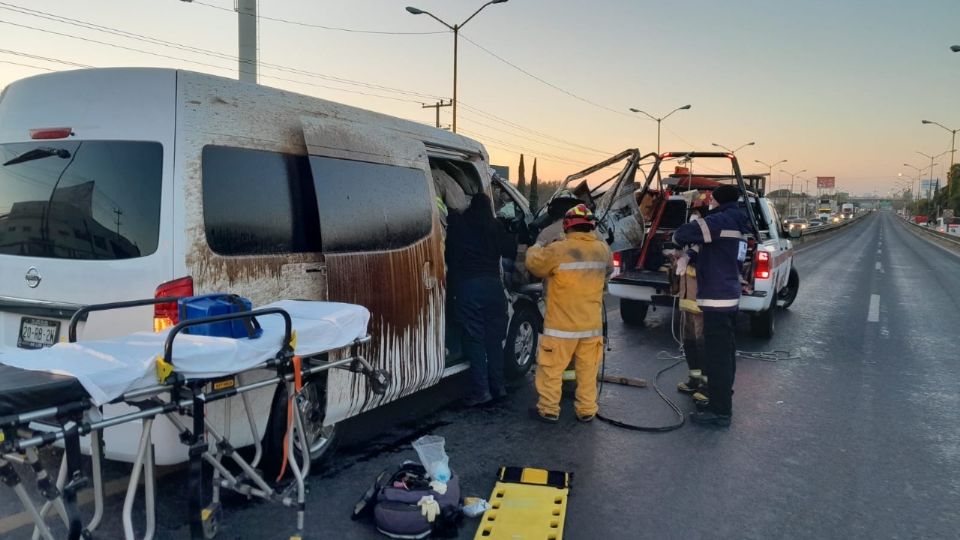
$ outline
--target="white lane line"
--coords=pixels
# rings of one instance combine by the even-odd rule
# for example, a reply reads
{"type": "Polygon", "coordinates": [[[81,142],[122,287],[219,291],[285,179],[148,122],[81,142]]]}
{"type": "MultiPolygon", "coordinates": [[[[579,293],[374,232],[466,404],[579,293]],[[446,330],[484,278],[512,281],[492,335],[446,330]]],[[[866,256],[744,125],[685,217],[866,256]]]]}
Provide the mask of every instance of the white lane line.
{"type": "Polygon", "coordinates": [[[882,271],[882,266],[880,261],[877,261],[875,267],[876,270],[878,271],[882,271]]]}
{"type": "Polygon", "coordinates": [[[870,301],[867,318],[867,322],[879,322],[880,295],[872,294],[870,301]]]}
{"type": "Polygon", "coordinates": [[[878,249],[877,252],[878,255],[881,255],[882,254],[882,250],[880,249],[878,249]]]}

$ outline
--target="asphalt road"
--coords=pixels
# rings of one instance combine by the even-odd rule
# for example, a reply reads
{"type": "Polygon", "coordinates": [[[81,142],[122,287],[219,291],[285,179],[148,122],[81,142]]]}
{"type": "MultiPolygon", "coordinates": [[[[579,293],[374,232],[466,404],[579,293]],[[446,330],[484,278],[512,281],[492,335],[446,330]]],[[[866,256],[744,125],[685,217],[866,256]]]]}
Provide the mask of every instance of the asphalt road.
{"type": "MultiPolygon", "coordinates": [[[[798,251],[795,261],[801,277],[800,295],[791,309],[777,314],[777,334],[769,342],[749,338],[747,319],[742,319],[737,343],[742,351],[791,351],[791,358],[773,362],[744,357],[738,363],[733,425],[727,430],[688,425],[664,435],[630,432],[601,423],[578,424],[567,402],[559,426],[530,421],[526,411],[536,397],[529,379],[520,382],[508,401],[476,411],[454,407],[464,380],[458,378],[343,426],[341,448],[323,472],[311,478],[307,520],[307,538],[381,538],[370,524],[350,522],[351,507],[379,471],[415,455],[408,443],[427,432],[445,436],[452,467],[460,473],[464,494],[489,496],[499,465],[522,465],[575,472],[566,521],[566,539],[705,538],[957,538],[960,521],[960,445],[957,338],[960,321],[960,259],[911,232],[893,214],[877,213],[798,251]]],[[[645,328],[624,327],[613,307],[607,371],[651,379],[676,351],[667,310],[651,313],[645,328]]],[[[234,500],[228,502],[220,538],[285,538],[293,531],[294,515],[283,508],[234,500]]],[[[604,414],[637,423],[668,424],[676,418],[652,390],[607,385],[600,400],[604,414]]],[[[182,470],[161,470],[159,538],[187,538],[182,470]]],[[[15,528],[18,510],[8,490],[0,490],[0,537],[14,539],[29,538],[29,527],[15,528]]],[[[118,538],[122,495],[114,495],[100,537],[118,538]]],[[[685,373],[680,366],[662,376],[661,387],[688,412],[693,405],[672,390],[685,373]]],[[[466,520],[459,538],[472,538],[480,520],[466,520]]],[[[124,475],[126,465],[111,465],[111,477],[124,475]]]]}

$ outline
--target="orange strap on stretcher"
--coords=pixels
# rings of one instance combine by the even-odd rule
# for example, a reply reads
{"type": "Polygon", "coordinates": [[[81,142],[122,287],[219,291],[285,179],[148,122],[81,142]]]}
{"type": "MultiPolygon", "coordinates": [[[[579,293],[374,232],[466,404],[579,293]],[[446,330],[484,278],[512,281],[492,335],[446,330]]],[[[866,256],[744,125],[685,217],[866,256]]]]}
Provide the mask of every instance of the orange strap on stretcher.
{"type": "Polygon", "coordinates": [[[287,426],[283,442],[283,458],[279,474],[276,480],[278,482],[281,480],[285,473],[289,457],[289,453],[288,438],[290,437],[293,424],[294,404],[295,399],[302,389],[302,358],[299,356],[294,356],[292,360],[294,372],[294,393],[288,397],[287,426]]]}

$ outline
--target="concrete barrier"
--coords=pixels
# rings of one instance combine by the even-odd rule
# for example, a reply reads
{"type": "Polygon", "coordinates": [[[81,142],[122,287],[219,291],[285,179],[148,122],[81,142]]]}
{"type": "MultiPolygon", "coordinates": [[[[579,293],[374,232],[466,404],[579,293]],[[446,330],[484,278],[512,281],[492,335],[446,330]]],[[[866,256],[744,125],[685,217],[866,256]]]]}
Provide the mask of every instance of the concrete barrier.
{"type": "Polygon", "coordinates": [[[941,246],[956,252],[960,254],[960,237],[940,232],[925,226],[917,224],[910,220],[904,219],[903,221],[907,224],[909,229],[927,237],[927,239],[941,246]]]}
{"type": "Polygon", "coordinates": [[[802,231],[801,237],[796,239],[791,239],[796,243],[801,244],[823,238],[826,234],[837,230],[847,226],[871,214],[873,212],[861,212],[849,220],[844,220],[838,223],[823,226],[812,230],[808,228],[802,231]]]}

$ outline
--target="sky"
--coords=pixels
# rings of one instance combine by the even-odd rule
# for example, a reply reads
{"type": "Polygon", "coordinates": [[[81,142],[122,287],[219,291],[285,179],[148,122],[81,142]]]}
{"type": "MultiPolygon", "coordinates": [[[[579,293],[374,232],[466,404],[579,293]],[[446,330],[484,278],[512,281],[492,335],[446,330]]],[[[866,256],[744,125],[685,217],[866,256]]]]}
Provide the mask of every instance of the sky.
{"type": "MultiPolygon", "coordinates": [[[[960,55],[949,48],[960,43],[960,0],[578,0],[513,0],[488,6],[460,30],[458,132],[485,143],[494,164],[509,165],[514,180],[520,153],[525,155],[528,179],[534,157],[542,180],[560,179],[627,148],[656,151],[657,123],[628,110],[633,107],[659,117],[685,104],[693,105],[661,122],[662,151],[713,150],[712,142],[732,148],[754,141],[737,154],[745,172],[767,172],[753,160],[788,162],[773,168],[773,187],[788,186],[791,172],[802,178],[834,175],[839,189],[856,193],[888,193],[902,177],[918,176],[905,162],[929,171],[930,160],[916,153],[937,154],[950,150],[951,133],[921,122],[922,118],[960,129],[960,55]]],[[[421,106],[452,96],[453,33],[426,15],[410,15],[403,8],[412,4],[452,24],[462,22],[485,2],[477,0],[259,0],[260,83],[432,124],[435,112],[421,106]]],[[[174,67],[236,77],[237,19],[231,0],[0,0],[0,86],[48,70],[76,69],[76,65],[174,67]]],[[[932,176],[944,178],[950,153],[936,160],[932,176]]],[[[441,108],[441,124],[451,124],[451,108],[441,108]]],[[[723,164],[703,164],[705,173],[723,164]]]]}

